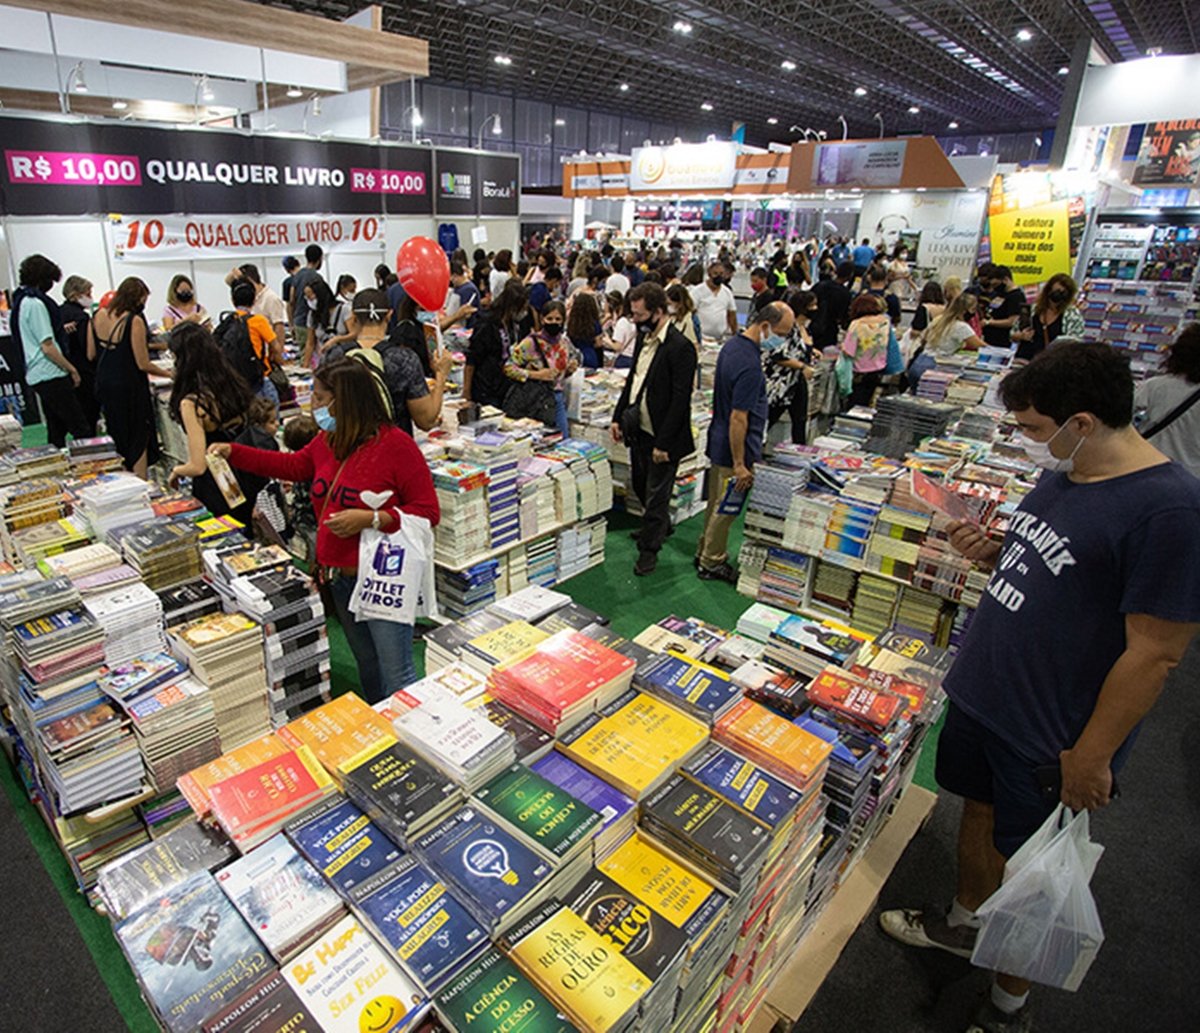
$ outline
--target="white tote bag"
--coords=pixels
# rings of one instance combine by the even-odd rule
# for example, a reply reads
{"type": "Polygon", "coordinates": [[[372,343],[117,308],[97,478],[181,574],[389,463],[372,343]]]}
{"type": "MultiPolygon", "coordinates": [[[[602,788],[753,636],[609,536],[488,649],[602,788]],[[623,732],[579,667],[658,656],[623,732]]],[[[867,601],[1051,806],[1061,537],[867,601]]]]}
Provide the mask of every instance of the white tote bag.
{"type": "Polygon", "coordinates": [[[389,533],[367,528],[360,536],[358,574],[349,608],[358,621],[383,620],[411,625],[417,616],[437,616],[434,588],[434,543],[431,525],[427,519],[402,513],[400,525],[389,533]]]}

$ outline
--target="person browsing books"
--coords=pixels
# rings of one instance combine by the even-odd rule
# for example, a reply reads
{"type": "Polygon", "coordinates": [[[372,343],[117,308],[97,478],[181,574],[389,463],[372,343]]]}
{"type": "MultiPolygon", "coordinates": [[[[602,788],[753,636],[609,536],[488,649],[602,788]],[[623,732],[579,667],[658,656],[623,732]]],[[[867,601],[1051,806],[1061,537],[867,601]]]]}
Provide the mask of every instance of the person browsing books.
{"type": "Polygon", "coordinates": [[[712,420],[709,427],[706,453],[711,463],[707,481],[707,508],[704,529],[698,542],[695,562],[700,579],[736,582],[736,572],[728,562],[727,539],[737,515],[719,512],[729,481],[734,481],[737,492],[747,492],[753,483],[753,466],[761,456],[769,410],[762,361],[763,349],[777,350],[792,331],[795,322],[792,310],[783,302],[772,302],[763,308],[756,320],[726,342],[718,357],[714,379],[712,420]]]}
{"type": "Polygon", "coordinates": [[[697,364],[696,348],[672,321],[667,294],[658,284],[645,282],[628,293],[629,312],[638,330],[631,369],[613,413],[609,431],[615,443],[624,441],[630,452],[632,485],[644,509],[641,529],[637,534],[639,555],[633,572],[641,577],[656,570],[658,552],[671,531],[670,502],[679,463],[696,449],[691,427],[691,396],[697,364]]]}
{"type": "Polygon", "coordinates": [[[528,417],[541,418],[547,426],[554,425],[565,440],[570,436],[564,392],[564,380],[573,374],[579,365],[578,354],[564,333],[565,307],[560,301],[548,302],[543,313],[541,327],[514,345],[504,367],[505,375],[515,382],[505,397],[505,413],[516,419],[528,417]]]}
{"type": "Polygon", "coordinates": [[[209,451],[225,457],[235,469],[292,482],[311,482],[311,496],[318,523],[315,575],[329,587],[335,610],[355,656],[363,698],[375,703],[416,680],[413,652],[413,625],[381,620],[357,621],[349,609],[358,573],[359,536],[367,527],[389,532],[399,528],[402,513],[425,518],[435,526],[441,514],[428,465],[411,437],[388,423],[386,409],[370,371],[360,362],[345,360],[323,365],[314,376],[312,396],[313,416],[322,432],[297,453],[269,452],[234,443],[214,444],[209,451]],[[362,497],[367,491],[388,496],[378,509],[368,508],[362,497]]]}
{"type": "MultiPolygon", "coordinates": [[[[1200,626],[1200,482],[1139,435],[1132,425],[1134,390],[1127,358],[1105,343],[1069,341],[1051,347],[1000,382],[1001,399],[1016,421],[1023,449],[1044,472],[1009,520],[1002,544],[971,523],[950,524],[950,542],[958,552],[993,574],[944,684],[950,703],[937,749],[936,776],[941,788],[964,798],[958,841],[958,882],[952,905],[944,910],[887,910],[879,918],[884,931],[907,945],[941,949],[970,958],[979,925],[975,911],[1000,886],[1006,860],[1037,831],[1060,803],[1075,811],[1106,807],[1138,731],[1200,626]]],[[[1025,1033],[1032,1028],[1027,981],[1000,973],[970,1028],[985,1033],[1025,1033]]]]}

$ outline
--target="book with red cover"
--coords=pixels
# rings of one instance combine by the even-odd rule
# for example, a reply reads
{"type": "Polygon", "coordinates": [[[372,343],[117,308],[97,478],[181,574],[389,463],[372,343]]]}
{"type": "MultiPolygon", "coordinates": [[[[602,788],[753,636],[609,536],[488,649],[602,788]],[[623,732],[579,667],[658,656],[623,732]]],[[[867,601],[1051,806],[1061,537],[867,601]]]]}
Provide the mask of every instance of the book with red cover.
{"type": "Polygon", "coordinates": [[[852,723],[876,733],[886,732],[902,714],[908,702],[903,697],[875,689],[843,671],[827,669],[818,675],[807,691],[810,703],[843,717],[852,723]]]}
{"type": "Polygon", "coordinates": [[[282,826],[284,820],[331,793],[332,781],[306,746],[243,771],[211,786],[209,793],[213,816],[237,846],[245,849],[270,836],[282,826]]]}
{"type": "Polygon", "coordinates": [[[488,682],[494,697],[552,734],[605,704],[630,686],[635,665],[632,660],[574,629],[563,629],[541,642],[531,654],[495,667],[488,682]]]}
{"type": "Polygon", "coordinates": [[[905,698],[909,702],[908,716],[916,716],[920,714],[926,702],[928,691],[925,687],[884,671],[875,669],[858,664],[853,664],[849,671],[874,689],[895,694],[905,698]]]}

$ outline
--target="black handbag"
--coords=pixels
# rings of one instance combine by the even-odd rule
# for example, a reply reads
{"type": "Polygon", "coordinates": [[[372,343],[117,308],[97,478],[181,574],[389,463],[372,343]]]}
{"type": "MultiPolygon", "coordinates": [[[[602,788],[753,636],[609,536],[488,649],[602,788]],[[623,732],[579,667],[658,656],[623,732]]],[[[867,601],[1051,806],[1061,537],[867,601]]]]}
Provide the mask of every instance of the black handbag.
{"type": "MultiPolygon", "coordinates": [[[[619,421],[620,430],[623,442],[629,447],[636,441],[640,427],[640,418],[641,406],[654,365],[658,358],[658,351],[652,359],[639,388],[636,398],[622,411],[619,421]]],[[[636,369],[636,359],[635,364],[630,370],[629,376],[634,376],[636,369]]]]}

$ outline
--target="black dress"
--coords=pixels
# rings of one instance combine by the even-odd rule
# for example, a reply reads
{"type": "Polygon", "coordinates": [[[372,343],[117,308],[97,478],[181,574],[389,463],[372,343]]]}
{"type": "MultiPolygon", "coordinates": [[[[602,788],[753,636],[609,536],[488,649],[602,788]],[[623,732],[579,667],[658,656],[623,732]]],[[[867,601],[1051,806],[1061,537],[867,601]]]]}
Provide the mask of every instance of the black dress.
{"type": "Polygon", "coordinates": [[[100,408],[95,396],[95,363],[87,360],[87,341],[90,313],[75,301],[67,301],[59,308],[65,325],[74,328],[68,330],[65,350],[66,356],[79,373],[81,381],[75,392],[82,408],[89,427],[89,436],[95,436],[100,413],[100,408]]]}
{"type": "Polygon", "coordinates": [[[97,328],[93,327],[93,334],[98,351],[95,380],[95,394],[104,415],[107,434],[111,436],[127,470],[132,470],[136,461],[145,452],[149,464],[155,463],[160,455],[148,375],[138,367],[132,348],[132,330],[135,319],[145,320],[140,313],[123,316],[114,326],[108,339],[103,337],[97,328]]]}

